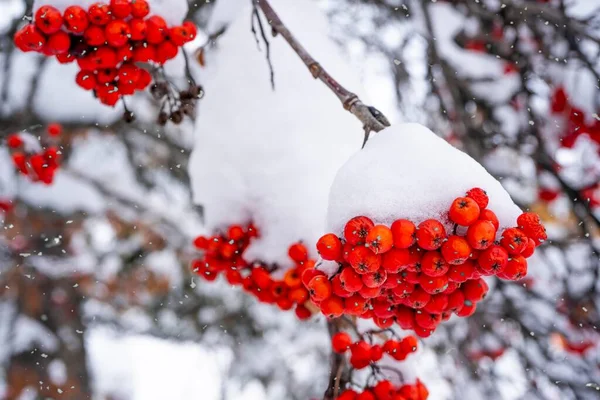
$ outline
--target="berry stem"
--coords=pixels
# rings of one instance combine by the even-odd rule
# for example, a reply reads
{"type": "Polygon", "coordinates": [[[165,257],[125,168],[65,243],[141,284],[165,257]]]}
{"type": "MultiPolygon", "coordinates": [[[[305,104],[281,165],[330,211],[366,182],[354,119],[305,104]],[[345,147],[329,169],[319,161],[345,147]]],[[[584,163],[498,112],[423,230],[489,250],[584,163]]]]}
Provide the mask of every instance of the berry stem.
{"type": "Polygon", "coordinates": [[[281,35],[309,69],[314,78],[320,80],[336,95],[343,105],[344,109],[350,112],[362,122],[365,133],[365,138],[363,144],[363,148],[368,138],[371,131],[379,132],[390,124],[386,117],[375,108],[364,104],[357,95],[347,90],[339,83],[313,58],[285,25],[271,6],[267,0],[254,0],[256,6],[260,8],[263,13],[266,17],[273,31],[273,35],[277,34],[281,35]]]}

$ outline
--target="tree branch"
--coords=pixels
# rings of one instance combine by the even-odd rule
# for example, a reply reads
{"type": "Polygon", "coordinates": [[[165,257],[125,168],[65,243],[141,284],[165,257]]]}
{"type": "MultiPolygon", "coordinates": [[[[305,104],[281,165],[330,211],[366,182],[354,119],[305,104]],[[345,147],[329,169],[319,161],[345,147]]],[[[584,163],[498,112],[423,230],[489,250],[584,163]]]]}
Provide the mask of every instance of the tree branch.
{"type": "Polygon", "coordinates": [[[350,112],[362,122],[365,133],[365,144],[371,131],[379,132],[390,124],[386,117],[375,108],[364,104],[357,95],[347,90],[330,75],[307,51],[297,40],[275,12],[267,0],[254,0],[256,5],[260,8],[271,26],[274,35],[281,34],[286,41],[296,53],[307,67],[315,79],[321,80],[338,98],[346,110],[350,112]]]}

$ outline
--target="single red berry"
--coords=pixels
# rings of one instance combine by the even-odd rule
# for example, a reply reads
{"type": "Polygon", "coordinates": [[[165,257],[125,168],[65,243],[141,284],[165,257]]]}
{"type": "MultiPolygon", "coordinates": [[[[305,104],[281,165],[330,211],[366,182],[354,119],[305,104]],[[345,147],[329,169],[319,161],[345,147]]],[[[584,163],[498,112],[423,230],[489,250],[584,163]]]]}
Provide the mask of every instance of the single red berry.
{"type": "Polygon", "coordinates": [[[152,16],[145,20],[147,25],[146,35],[146,39],[149,43],[153,44],[157,44],[161,43],[166,40],[167,35],[169,31],[167,25],[165,21],[162,17],[158,16],[152,16]]]}
{"type": "Polygon", "coordinates": [[[433,295],[444,292],[448,286],[449,280],[448,275],[443,275],[435,277],[431,277],[424,274],[422,274],[420,278],[419,283],[422,289],[429,294],[433,295]]]}
{"type": "Polygon", "coordinates": [[[69,52],[65,53],[56,55],[56,60],[61,64],[68,64],[76,60],[73,54],[69,52]]]}
{"type": "Polygon", "coordinates": [[[137,41],[144,40],[146,37],[147,26],[145,21],[141,19],[135,18],[129,21],[130,35],[130,39],[137,41]]]}
{"type": "Polygon", "coordinates": [[[369,232],[366,238],[366,246],[370,248],[374,253],[379,254],[385,253],[391,249],[393,245],[393,238],[392,231],[387,226],[383,225],[375,225],[369,232]]]}
{"type": "MultiPolygon", "coordinates": [[[[118,71],[114,68],[105,68],[107,69],[102,69],[97,71],[96,77],[97,81],[101,84],[104,84],[109,83],[114,81],[118,74],[118,71]]],[[[231,245],[231,251],[229,257],[231,257],[236,249],[235,246],[231,245]]]]}
{"type": "Polygon", "coordinates": [[[446,309],[448,305],[448,295],[443,293],[433,295],[423,310],[429,313],[436,314],[442,314],[446,309]]]}
{"type": "Polygon", "coordinates": [[[346,389],[348,390],[344,390],[336,399],[337,400],[357,400],[358,393],[355,390],[351,389],[346,389]]]}
{"type": "Polygon", "coordinates": [[[407,298],[408,303],[412,308],[417,309],[423,308],[427,304],[431,297],[431,295],[420,287],[417,287],[407,298]]]}
{"type": "Polygon", "coordinates": [[[330,233],[325,235],[321,237],[317,243],[317,249],[321,257],[326,260],[337,261],[341,261],[342,257],[343,245],[340,239],[334,234],[330,233]]]}
{"type": "Polygon", "coordinates": [[[358,274],[363,274],[377,271],[381,265],[381,256],[372,252],[372,251],[367,248],[363,246],[357,246],[352,250],[348,256],[348,261],[358,274]]]}
{"type": "Polygon", "coordinates": [[[496,232],[499,228],[499,221],[495,213],[492,211],[488,209],[483,209],[480,214],[479,219],[480,220],[485,220],[491,222],[496,230],[496,232]]]}
{"type": "Polygon", "coordinates": [[[131,61],[133,58],[133,47],[129,45],[124,46],[116,49],[116,54],[118,62],[124,62],[131,61]]]}
{"type": "Polygon", "coordinates": [[[308,288],[308,284],[312,279],[313,278],[317,276],[326,276],[324,272],[323,271],[312,268],[311,269],[307,269],[304,271],[302,273],[301,279],[304,286],[308,288]]]}
{"type": "Polygon", "coordinates": [[[386,271],[381,268],[374,272],[363,274],[361,277],[364,285],[370,288],[376,288],[381,287],[386,280],[387,279],[387,275],[386,271]]]}
{"type": "Polygon", "coordinates": [[[476,309],[476,304],[474,303],[472,304],[464,304],[464,305],[460,310],[456,311],[456,315],[460,317],[469,317],[473,315],[475,313],[476,309]]]}
{"type": "Polygon", "coordinates": [[[64,25],[68,31],[77,34],[81,34],[85,31],[89,24],[87,13],[82,7],[78,6],[69,6],[64,12],[63,17],[64,21],[64,25]]]}
{"type": "Polygon", "coordinates": [[[112,15],[116,18],[120,19],[124,19],[130,16],[132,11],[132,6],[130,0],[110,0],[110,8],[112,15]]]}
{"type": "Polygon", "coordinates": [[[90,54],[90,63],[93,68],[85,68],[83,69],[97,70],[107,68],[115,68],[118,62],[117,58],[116,53],[113,49],[105,46],[99,48],[94,52],[90,54]]]}
{"type": "Polygon", "coordinates": [[[301,243],[296,243],[289,247],[288,252],[288,256],[294,261],[298,263],[300,263],[304,262],[308,260],[308,252],[305,246],[301,243]]]}
{"type": "Polygon", "coordinates": [[[105,33],[106,41],[110,46],[115,47],[120,47],[125,45],[129,41],[130,31],[129,25],[125,22],[121,20],[113,20],[106,25],[105,29],[105,33]]]}
{"type": "MultiPolygon", "coordinates": [[[[370,358],[372,362],[376,362],[380,361],[383,356],[383,350],[382,346],[378,345],[373,345],[371,348],[371,353],[370,358]]],[[[392,321],[393,323],[393,320],[389,320],[392,321]]]]}
{"type": "Polygon", "coordinates": [[[132,0],[131,3],[131,15],[135,18],[143,18],[150,14],[150,7],[149,3],[145,0],[132,0]]]}
{"type": "Polygon", "coordinates": [[[108,4],[99,3],[95,3],[90,6],[88,10],[88,17],[91,23],[95,25],[102,26],[106,24],[111,21],[111,17],[110,8],[108,4]]]}
{"type": "Polygon", "coordinates": [[[305,320],[309,319],[312,315],[311,311],[305,306],[301,304],[297,304],[295,311],[297,317],[301,320],[305,320]]]}
{"type": "Polygon", "coordinates": [[[461,290],[456,290],[448,295],[448,303],[445,310],[447,312],[452,312],[456,313],[460,311],[463,307],[465,303],[465,296],[461,290]]]}
{"type": "Polygon", "coordinates": [[[406,353],[413,353],[417,351],[418,347],[418,341],[416,337],[412,336],[405,336],[401,341],[401,350],[406,353]]]}
{"type": "Polygon", "coordinates": [[[482,252],[477,260],[480,269],[484,275],[493,275],[498,274],[502,272],[508,263],[509,255],[508,253],[502,246],[494,245],[487,249],[482,252]]]}
{"type": "Polygon", "coordinates": [[[19,147],[23,145],[23,141],[19,135],[17,134],[12,134],[8,136],[7,141],[7,146],[10,148],[14,149],[19,147]]]}
{"type": "Polygon", "coordinates": [[[341,354],[345,352],[349,349],[353,342],[349,334],[345,332],[337,332],[332,338],[332,347],[334,352],[341,354]]]}
{"type": "Polygon", "coordinates": [[[432,329],[424,328],[417,324],[416,324],[413,329],[417,336],[418,336],[421,338],[426,338],[430,336],[433,332],[433,330],[432,329]]]}
{"type": "Polygon", "coordinates": [[[448,271],[449,267],[448,263],[444,259],[441,253],[437,251],[426,251],[421,260],[421,272],[431,277],[435,277],[443,275],[448,271]]]}
{"type": "Polygon", "coordinates": [[[491,221],[483,220],[478,220],[469,227],[467,231],[466,237],[469,244],[472,248],[478,250],[482,250],[487,248],[493,244],[495,239],[496,233],[496,229],[491,221]]]}
{"type": "Polygon", "coordinates": [[[361,216],[352,218],[345,226],[344,231],[344,237],[349,244],[354,245],[363,244],[365,241],[367,236],[370,231],[374,226],[374,222],[367,217],[361,216]]]}
{"type": "Polygon", "coordinates": [[[99,46],[103,45],[106,41],[105,32],[103,28],[97,25],[91,25],[84,31],[84,39],[87,44],[91,46],[99,46]]]}
{"type": "Polygon", "coordinates": [[[507,251],[511,255],[517,255],[521,253],[527,245],[528,239],[525,235],[520,229],[516,228],[507,228],[503,233],[501,238],[500,243],[507,251]]]}
{"type": "Polygon", "coordinates": [[[535,251],[536,243],[533,239],[529,238],[528,240],[528,244],[527,245],[521,253],[522,256],[526,258],[527,258],[531,257],[534,253],[535,251]]]}
{"type": "Polygon", "coordinates": [[[70,36],[66,32],[62,31],[58,31],[48,37],[45,47],[45,53],[49,55],[53,55],[64,54],[68,53],[71,43],[70,36]]]}
{"type": "Polygon", "coordinates": [[[473,188],[466,193],[466,197],[473,199],[478,205],[480,209],[481,210],[485,209],[488,205],[489,201],[487,194],[483,189],[479,188],[473,188]]]}
{"type": "Polygon", "coordinates": [[[500,272],[496,275],[500,278],[503,279],[516,281],[521,279],[527,275],[527,267],[528,269],[527,261],[522,255],[518,255],[511,257],[503,271],[500,272]]]}
{"type": "Polygon", "coordinates": [[[174,44],[180,47],[192,40],[193,40],[192,34],[186,26],[175,26],[169,30],[169,36],[170,40],[172,40],[174,44]]]}
{"type": "Polygon", "coordinates": [[[416,241],[416,227],[413,222],[404,219],[400,219],[393,222],[391,226],[391,230],[393,235],[393,243],[395,248],[400,249],[406,249],[412,246],[416,241]]]}
{"type": "Polygon", "coordinates": [[[413,266],[420,261],[420,253],[414,251],[410,251],[406,249],[398,249],[394,248],[384,254],[382,260],[382,265],[385,270],[390,273],[396,273],[401,271],[409,267],[409,266],[413,266]]]}
{"type": "Polygon", "coordinates": [[[15,35],[14,41],[17,47],[21,50],[25,52],[32,51],[41,51],[44,47],[46,43],[46,38],[40,30],[33,24],[28,24],[19,30],[15,35]]]}
{"type": "Polygon", "coordinates": [[[332,294],[332,288],[330,283],[326,276],[319,275],[312,278],[308,284],[307,287],[309,291],[311,298],[317,301],[322,301],[331,296],[332,294]]]}
{"type": "Polygon", "coordinates": [[[428,250],[435,250],[439,248],[442,244],[446,236],[445,228],[440,222],[434,219],[429,219],[424,221],[418,225],[418,229],[416,234],[417,240],[418,245],[423,249],[428,250]]]}
{"type": "Polygon", "coordinates": [[[154,60],[156,57],[156,50],[155,46],[150,45],[146,44],[141,44],[134,47],[133,52],[133,61],[142,63],[154,60]]]}
{"type": "Polygon", "coordinates": [[[63,19],[61,14],[59,10],[51,5],[46,5],[39,8],[36,12],[34,18],[35,24],[40,31],[47,35],[53,34],[59,31],[63,23],[63,19]]]}
{"type": "Polygon", "coordinates": [[[427,329],[435,330],[441,321],[441,314],[433,314],[419,310],[415,314],[415,320],[418,326],[427,329]]]}
{"type": "Polygon", "coordinates": [[[396,321],[402,329],[412,329],[415,323],[414,320],[414,311],[407,307],[401,306],[396,307],[395,316],[396,321]]]}
{"type": "Polygon", "coordinates": [[[197,34],[197,28],[195,24],[190,21],[186,21],[181,25],[187,30],[188,34],[188,42],[193,40],[196,38],[197,34]]]}
{"type": "Polygon", "coordinates": [[[333,318],[337,318],[343,315],[344,309],[344,300],[336,296],[331,296],[323,300],[320,304],[321,312],[328,318],[332,319],[333,318]]]}
{"type": "Polygon", "coordinates": [[[52,123],[47,126],[47,132],[49,136],[54,137],[60,136],[62,133],[63,129],[62,125],[61,125],[57,123],[52,123]]]}
{"type": "Polygon", "coordinates": [[[487,293],[489,289],[487,284],[482,278],[474,280],[469,280],[461,285],[461,290],[465,296],[465,300],[470,301],[476,303],[483,299],[487,293]]]}
{"type": "Polygon", "coordinates": [[[448,238],[447,242],[444,242],[441,248],[441,252],[444,258],[449,264],[454,265],[461,264],[466,261],[469,257],[472,251],[470,246],[468,242],[462,237],[453,235],[448,238]]]}
{"type": "Polygon", "coordinates": [[[364,285],[360,275],[355,272],[353,268],[345,267],[340,274],[340,280],[344,288],[348,291],[353,293],[359,291],[364,285]]]}
{"type": "Polygon", "coordinates": [[[452,221],[457,224],[463,226],[469,226],[479,218],[480,213],[480,209],[476,201],[471,198],[467,197],[460,197],[455,199],[451,206],[449,210],[449,216],[452,221]]]}
{"type": "Polygon", "coordinates": [[[535,244],[538,245],[545,241],[547,239],[547,235],[544,227],[538,215],[534,213],[528,212],[520,215],[517,220],[517,225],[529,238],[533,239],[535,244]]]}
{"type": "Polygon", "coordinates": [[[471,260],[466,260],[463,264],[455,265],[451,266],[448,272],[448,277],[450,281],[458,283],[462,283],[472,278],[476,270],[475,265],[471,260]]]}
{"type": "Polygon", "coordinates": [[[359,294],[355,294],[345,299],[345,309],[347,314],[358,316],[362,314],[366,311],[368,307],[366,299],[359,294]]]}
{"type": "Polygon", "coordinates": [[[138,90],[142,90],[149,86],[152,81],[152,76],[148,71],[144,69],[140,69],[140,74],[136,87],[138,90]]]}

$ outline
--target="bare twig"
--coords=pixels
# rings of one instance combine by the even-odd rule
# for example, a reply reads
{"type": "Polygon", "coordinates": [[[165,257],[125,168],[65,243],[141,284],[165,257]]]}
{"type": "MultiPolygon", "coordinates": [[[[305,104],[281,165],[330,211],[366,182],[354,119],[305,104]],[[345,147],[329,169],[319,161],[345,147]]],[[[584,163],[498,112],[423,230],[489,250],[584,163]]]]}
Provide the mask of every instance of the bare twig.
{"type": "Polygon", "coordinates": [[[266,17],[274,33],[280,34],[292,48],[308,68],[314,78],[320,80],[336,95],[343,105],[343,107],[354,115],[363,123],[363,127],[365,131],[365,144],[371,131],[379,132],[390,124],[386,117],[375,108],[364,104],[357,95],[347,90],[330,75],[307,51],[297,40],[275,12],[267,0],[255,0],[255,3],[261,10],[266,17]]]}

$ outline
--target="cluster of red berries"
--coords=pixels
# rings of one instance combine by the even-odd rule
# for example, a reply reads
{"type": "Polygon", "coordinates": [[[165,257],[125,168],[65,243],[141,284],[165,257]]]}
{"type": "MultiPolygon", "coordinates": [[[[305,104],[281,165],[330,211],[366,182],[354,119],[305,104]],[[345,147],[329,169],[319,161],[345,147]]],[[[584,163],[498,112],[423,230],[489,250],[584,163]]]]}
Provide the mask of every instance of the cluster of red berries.
{"type": "Polygon", "coordinates": [[[385,352],[397,361],[404,361],[408,355],[417,351],[417,339],[413,336],[408,336],[400,340],[391,339],[387,340],[381,345],[377,344],[373,345],[362,339],[358,341],[354,342],[348,333],[344,332],[338,332],[332,338],[332,348],[335,353],[342,354],[350,350],[350,363],[354,369],[362,369],[381,360],[385,352]]]}
{"type": "Polygon", "coordinates": [[[261,302],[275,305],[282,310],[289,310],[295,307],[295,312],[298,318],[302,320],[308,319],[311,315],[309,294],[302,281],[303,272],[314,268],[316,261],[308,259],[308,252],[305,246],[300,243],[296,243],[289,247],[288,254],[296,265],[285,272],[282,279],[275,279],[272,273],[278,270],[277,266],[270,266],[258,261],[250,262],[243,258],[243,254],[251,241],[259,235],[257,230],[252,224],[245,228],[236,225],[229,227],[226,233],[221,233],[210,237],[200,236],[195,239],[194,246],[203,252],[202,257],[193,261],[192,267],[193,271],[208,281],[213,281],[220,275],[224,275],[226,280],[233,286],[241,286],[243,290],[253,295],[261,302]]]}
{"type": "MultiPolygon", "coordinates": [[[[57,146],[50,144],[36,152],[30,152],[25,149],[25,143],[20,134],[15,133],[8,136],[6,142],[7,145],[11,151],[11,155],[12,161],[17,170],[34,182],[41,182],[47,185],[52,184],[56,172],[60,164],[60,152],[57,146]]],[[[46,131],[51,141],[62,133],[62,125],[54,123],[47,126],[46,131]]]]}
{"type": "Polygon", "coordinates": [[[396,386],[388,380],[382,380],[375,385],[364,389],[360,392],[353,389],[348,389],[342,392],[335,400],[427,400],[429,396],[429,392],[425,385],[418,379],[414,385],[405,384],[400,386],[396,386]]]}
{"type": "Polygon", "coordinates": [[[150,16],[150,6],[146,0],[111,0],[110,4],[98,3],[91,5],[87,11],[80,6],[74,5],[67,8],[62,15],[57,8],[48,5],[40,7],[36,12],[32,23],[25,26],[18,31],[14,38],[15,45],[23,51],[36,51],[48,56],[55,56],[60,63],[77,62],[81,70],[76,77],[77,84],[85,90],[93,90],[97,98],[106,105],[113,106],[125,95],[132,95],[136,91],[145,89],[153,81],[150,73],[135,64],[151,62],[161,65],[177,56],[179,48],[196,37],[197,30],[193,23],[185,22],[180,26],[169,27],[163,18],[157,15],[150,16]]]}
{"type": "Polygon", "coordinates": [[[453,232],[448,233],[440,221],[433,219],[426,220],[417,225],[406,219],[397,220],[391,226],[375,225],[369,217],[359,216],[352,219],[344,227],[343,238],[331,233],[320,238],[316,247],[323,259],[337,262],[341,268],[331,277],[317,269],[305,272],[311,299],[328,318],[335,318],[345,314],[371,319],[381,328],[389,328],[395,321],[404,329],[412,329],[419,337],[428,337],[441,321],[449,319],[452,313],[464,318],[475,313],[476,305],[487,294],[488,286],[482,277],[494,275],[506,280],[519,280],[527,274],[527,258],[533,254],[535,247],[546,239],[545,229],[536,214],[524,213],[517,219],[518,227],[504,229],[500,240],[496,241],[499,222],[494,212],[486,208],[489,200],[484,190],[475,188],[467,192],[466,196],[455,199],[448,211],[449,220],[454,224],[453,232]]]}

